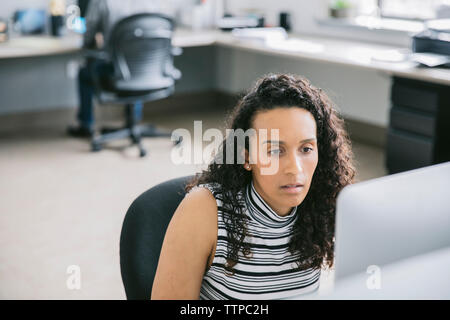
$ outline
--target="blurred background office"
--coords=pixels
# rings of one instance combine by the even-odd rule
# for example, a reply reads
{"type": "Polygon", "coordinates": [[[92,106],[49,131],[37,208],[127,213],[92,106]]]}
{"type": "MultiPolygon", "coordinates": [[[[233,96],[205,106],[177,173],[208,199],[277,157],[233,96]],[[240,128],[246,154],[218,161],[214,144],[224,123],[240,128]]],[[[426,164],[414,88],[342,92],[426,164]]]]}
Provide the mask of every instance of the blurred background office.
{"type": "MultiPolygon", "coordinates": [[[[163,99],[144,103],[142,120],[168,132],[185,127],[194,137],[194,121],[202,121],[202,129],[217,128],[224,132],[227,115],[244,91],[264,74],[288,72],[302,75],[327,92],[345,118],[354,148],[358,182],[444,162],[450,161],[449,115],[450,55],[450,0],[324,0],[314,1],[298,0],[260,1],[238,0],[154,0],[157,10],[171,13],[176,25],[172,40],[173,47],[182,48],[182,54],[174,57],[174,64],[183,76],[175,84],[175,93],[163,99]]],[[[85,57],[82,47],[83,35],[86,31],[84,16],[90,1],[2,0],[0,6],[0,209],[0,299],[124,299],[125,295],[120,276],[118,245],[123,218],[131,202],[147,189],[169,179],[193,174],[205,167],[205,163],[175,164],[170,160],[174,142],[168,137],[144,137],[142,142],[150,153],[141,159],[138,148],[130,147],[129,139],[115,140],[99,152],[93,152],[89,140],[66,136],[66,128],[75,121],[79,104],[77,93],[77,77],[85,57]],[[70,266],[80,267],[81,287],[72,289],[68,283],[74,269],[70,266]]],[[[97,130],[104,126],[121,127],[124,121],[124,104],[101,105],[95,99],[94,108],[97,130]]]]}

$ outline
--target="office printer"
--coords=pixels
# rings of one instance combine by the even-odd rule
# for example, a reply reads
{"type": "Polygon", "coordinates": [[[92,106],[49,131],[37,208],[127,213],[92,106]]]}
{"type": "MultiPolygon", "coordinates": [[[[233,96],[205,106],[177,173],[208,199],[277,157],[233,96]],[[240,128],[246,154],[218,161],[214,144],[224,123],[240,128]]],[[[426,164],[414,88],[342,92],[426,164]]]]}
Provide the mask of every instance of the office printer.
{"type": "Polygon", "coordinates": [[[431,20],[426,23],[426,30],[420,33],[413,36],[412,43],[412,52],[426,52],[445,55],[450,55],[450,19],[437,19],[435,20],[431,20]]]}
{"type": "Polygon", "coordinates": [[[446,18],[445,21],[440,21],[437,23],[427,25],[427,29],[412,37],[412,52],[411,59],[429,67],[442,66],[448,66],[450,61],[450,21],[446,18]]]}

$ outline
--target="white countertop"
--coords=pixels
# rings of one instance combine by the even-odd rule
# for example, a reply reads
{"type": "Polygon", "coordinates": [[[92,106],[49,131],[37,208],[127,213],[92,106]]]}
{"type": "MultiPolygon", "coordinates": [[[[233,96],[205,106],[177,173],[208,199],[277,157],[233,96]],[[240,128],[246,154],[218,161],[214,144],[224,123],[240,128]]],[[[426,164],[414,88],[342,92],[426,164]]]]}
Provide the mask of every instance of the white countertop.
{"type": "MultiPolygon", "coordinates": [[[[196,31],[184,29],[178,29],[175,33],[173,40],[174,46],[187,47],[209,46],[214,45],[238,50],[242,50],[275,56],[282,58],[299,59],[335,64],[378,71],[391,75],[450,85],[450,70],[441,68],[421,68],[411,62],[385,62],[379,61],[379,57],[391,52],[406,52],[407,48],[338,39],[297,34],[290,34],[289,39],[283,42],[272,42],[267,44],[257,41],[240,40],[232,36],[230,32],[224,32],[216,30],[206,30],[196,31]]],[[[82,37],[74,34],[60,38],[55,38],[47,36],[33,37],[22,37],[11,39],[7,42],[0,44],[0,59],[71,53],[79,51],[82,43],[82,37]]]]}
{"type": "Polygon", "coordinates": [[[17,58],[63,54],[67,53],[76,52],[80,50],[82,43],[82,38],[78,35],[64,36],[66,37],[57,38],[49,36],[26,36],[13,38],[4,43],[0,43],[0,59],[17,58]]]}
{"type": "Polygon", "coordinates": [[[342,65],[350,67],[362,68],[382,72],[387,74],[437,83],[450,85],[450,69],[438,68],[427,68],[417,67],[416,63],[406,61],[402,62],[384,62],[376,60],[387,53],[395,51],[404,52],[409,50],[407,48],[353,41],[349,40],[327,38],[323,37],[314,37],[306,35],[290,35],[287,42],[274,43],[270,46],[261,43],[237,40],[230,33],[218,32],[215,44],[221,46],[261,53],[275,56],[315,61],[325,63],[329,63],[342,65]]]}

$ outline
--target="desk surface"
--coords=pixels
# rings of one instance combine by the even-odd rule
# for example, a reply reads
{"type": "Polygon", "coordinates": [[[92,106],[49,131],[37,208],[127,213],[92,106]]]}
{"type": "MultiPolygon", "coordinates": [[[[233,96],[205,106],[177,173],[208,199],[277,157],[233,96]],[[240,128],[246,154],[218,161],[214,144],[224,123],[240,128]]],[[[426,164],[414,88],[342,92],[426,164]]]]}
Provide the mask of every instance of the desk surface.
{"type": "MultiPolygon", "coordinates": [[[[71,34],[67,36],[58,38],[47,36],[26,36],[13,38],[4,43],[0,43],[0,59],[19,58],[36,57],[80,52],[83,40],[81,35],[75,34],[71,34]]],[[[185,47],[207,46],[215,44],[219,33],[215,31],[210,31],[194,32],[190,30],[181,29],[176,31],[173,41],[174,46],[185,47]]]]}
{"type": "MultiPolygon", "coordinates": [[[[374,60],[374,57],[381,56],[393,50],[405,50],[406,48],[360,42],[333,38],[315,37],[293,33],[286,42],[273,42],[268,45],[253,41],[243,41],[234,37],[228,32],[223,32],[216,30],[209,30],[195,31],[184,29],[180,29],[175,32],[173,40],[173,45],[181,47],[217,46],[275,56],[282,58],[299,59],[335,64],[378,71],[391,75],[450,85],[450,70],[441,68],[418,68],[416,63],[406,62],[383,62],[374,60]]],[[[11,39],[7,42],[0,44],[0,59],[28,57],[72,53],[78,52],[82,44],[82,38],[78,35],[71,35],[62,38],[42,37],[22,37],[11,39]]]]}
{"type": "Polygon", "coordinates": [[[0,59],[17,58],[21,58],[41,56],[54,55],[77,52],[80,50],[82,43],[82,38],[77,35],[65,36],[67,37],[56,38],[48,36],[26,36],[13,38],[4,43],[0,43],[0,59]]]}
{"type": "MultiPolygon", "coordinates": [[[[384,62],[373,59],[382,56],[387,53],[398,50],[404,52],[407,48],[361,42],[332,38],[302,35],[290,35],[289,40],[283,43],[273,43],[269,46],[259,43],[248,41],[242,41],[235,38],[229,33],[216,31],[216,39],[214,43],[220,46],[255,52],[289,58],[315,61],[325,63],[337,64],[352,67],[367,69],[382,72],[386,74],[426,81],[450,85],[450,69],[438,68],[425,68],[417,67],[418,64],[411,62],[384,62]]],[[[206,34],[204,39],[207,41],[211,38],[211,34],[206,34]]]]}

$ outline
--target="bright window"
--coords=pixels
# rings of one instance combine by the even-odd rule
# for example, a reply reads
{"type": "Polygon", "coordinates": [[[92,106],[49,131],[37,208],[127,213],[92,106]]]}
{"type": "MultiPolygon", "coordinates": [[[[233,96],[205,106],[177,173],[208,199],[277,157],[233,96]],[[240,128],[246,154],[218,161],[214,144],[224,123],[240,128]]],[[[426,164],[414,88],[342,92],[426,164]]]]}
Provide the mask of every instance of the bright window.
{"type": "Polygon", "coordinates": [[[442,13],[446,18],[450,18],[450,0],[353,0],[352,2],[357,6],[359,15],[377,15],[384,18],[386,18],[420,20],[426,20],[430,19],[443,18],[442,13]]]}

